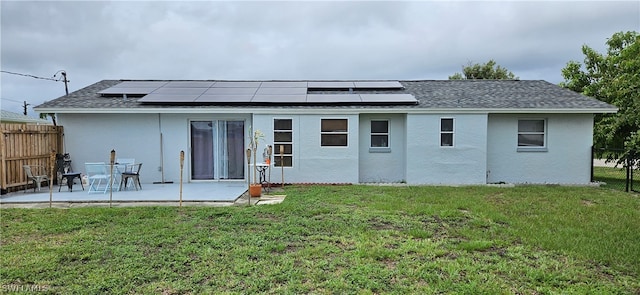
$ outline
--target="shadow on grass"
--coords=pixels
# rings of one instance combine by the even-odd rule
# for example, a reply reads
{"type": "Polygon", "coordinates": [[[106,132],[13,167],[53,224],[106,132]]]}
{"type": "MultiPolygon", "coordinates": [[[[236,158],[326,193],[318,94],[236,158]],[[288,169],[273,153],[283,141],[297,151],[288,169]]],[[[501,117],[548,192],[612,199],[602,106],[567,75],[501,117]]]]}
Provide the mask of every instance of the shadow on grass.
{"type": "MultiPolygon", "coordinates": [[[[603,183],[600,187],[606,188],[613,189],[621,191],[626,191],[626,173],[625,169],[621,168],[603,167],[594,167],[594,181],[603,183]]],[[[634,172],[634,178],[632,183],[632,187],[636,192],[640,191],[640,171],[636,170],[634,172]]]]}

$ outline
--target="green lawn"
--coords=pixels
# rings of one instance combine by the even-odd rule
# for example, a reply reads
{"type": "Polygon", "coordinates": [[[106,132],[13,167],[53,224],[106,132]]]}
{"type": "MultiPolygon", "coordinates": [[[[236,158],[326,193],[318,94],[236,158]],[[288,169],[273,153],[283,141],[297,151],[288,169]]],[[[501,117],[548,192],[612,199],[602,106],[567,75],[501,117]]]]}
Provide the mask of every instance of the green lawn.
{"type": "Polygon", "coordinates": [[[287,198],[283,204],[246,207],[141,207],[53,209],[0,209],[2,230],[0,249],[0,293],[21,288],[40,288],[38,294],[100,294],[305,293],[394,293],[521,294],[639,294],[640,288],[640,198],[636,195],[601,188],[544,186],[522,186],[513,188],[471,187],[300,186],[286,188],[287,198]]]}
{"type": "MultiPolygon", "coordinates": [[[[626,169],[621,167],[617,168],[609,167],[594,167],[594,180],[603,183],[601,186],[604,188],[608,188],[618,190],[625,191],[626,187],[626,169]]],[[[640,170],[634,170],[633,189],[636,191],[640,191],[640,170]]]]}

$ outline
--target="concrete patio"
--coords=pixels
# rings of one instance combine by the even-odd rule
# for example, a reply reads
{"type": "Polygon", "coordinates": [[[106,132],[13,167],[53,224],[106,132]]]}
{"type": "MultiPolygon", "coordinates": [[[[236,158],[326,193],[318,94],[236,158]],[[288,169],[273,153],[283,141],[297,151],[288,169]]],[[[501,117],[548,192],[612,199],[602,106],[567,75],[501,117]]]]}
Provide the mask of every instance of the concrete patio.
{"type": "MultiPolygon", "coordinates": [[[[226,181],[222,182],[212,182],[182,183],[182,200],[185,205],[215,205],[219,206],[232,205],[236,203],[246,203],[247,183],[242,181],[226,181]],[[240,199],[245,195],[244,202],[240,199]]],[[[153,184],[145,183],[142,190],[131,189],[112,192],[112,203],[121,205],[145,205],[149,204],[168,205],[178,204],[180,200],[180,185],[176,183],[153,184]]],[[[88,193],[86,184],[84,192],[78,182],[73,187],[73,192],[69,191],[65,184],[58,193],[58,186],[54,184],[51,199],[59,207],[64,204],[68,207],[80,204],[91,204],[95,205],[108,204],[110,199],[109,190],[105,193],[88,193]]],[[[17,191],[0,196],[0,207],[18,207],[18,205],[39,204],[49,204],[50,194],[48,186],[43,186],[41,190],[34,192],[32,188],[26,191],[17,191]]],[[[256,198],[251,203],[257,203],[263,198],[265,202],[270,197],[266,196],[262,198],[256,198]]]]}

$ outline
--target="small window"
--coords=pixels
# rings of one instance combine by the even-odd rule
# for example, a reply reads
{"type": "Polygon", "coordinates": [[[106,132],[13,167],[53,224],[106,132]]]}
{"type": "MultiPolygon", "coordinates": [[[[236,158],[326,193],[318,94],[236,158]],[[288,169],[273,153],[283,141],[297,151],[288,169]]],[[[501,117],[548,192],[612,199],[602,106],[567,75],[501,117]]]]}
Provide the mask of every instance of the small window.
{"type": "Polygon", "coordinates": [[[275,167],[292,167],[293,147],[293,136],[292,119],[274,119],[274,143],[273,158],[275,167]],[[281,147],[283,149],[283,153],[281,155],[280,151],[281,147]]]}
{"type": "Polygon", "coordinates": [[[440,131],[440,146],[443,147],[453,147],[454,145],[454,119],[452,118],[441,118],[440,131]]]}
{"type": "Polygon", "coordinates": [[[525,120],[518,120],[518,147],[545,147],[545,119],[527,119],[525,120]]]}
{"type": "Polygon", "coordinates": [[[377,148],[384,148],[389,147],[389,131],[388,120],[371,120],[371,132],[370,147],[377,148]]]}
{"type": "Polygon", "coordinates": [[[348,142],[348,119],[321,119],[321,146],[347,146],[348,142]]]}

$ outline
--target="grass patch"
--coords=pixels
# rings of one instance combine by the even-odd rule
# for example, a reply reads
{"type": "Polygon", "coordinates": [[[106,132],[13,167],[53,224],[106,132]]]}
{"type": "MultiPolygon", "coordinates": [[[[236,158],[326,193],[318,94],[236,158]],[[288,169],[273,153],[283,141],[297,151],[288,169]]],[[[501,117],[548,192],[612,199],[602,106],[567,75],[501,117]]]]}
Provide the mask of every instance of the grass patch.
{"type": "Polygon", "coordinates": [[[0,246],[0,284],[6,293],[11,286],[47,286],[43,293],[85,294],[92,293],[150,293],[173,294],[196,293],[462,293],[519,294],[557,293],[605,293],[632,294],[640,292],[640,201],[636,195],[595,188],[526,186],[512,188],[466,187],[301,186],[288,188],[286,201],[279,205],[246,207],[164,207],[41,209],[1,209],[2,235],[0,246]]]}
{"type": "MultiPolygon", "coordinates": [[[[601,187],[606,188],[622,191],[626,191],[626,172],[625,168],[603,167],[593,167],[594,181],[602,182],[601,187]]],[[[640,188],[640,170],[634,170],[633,189],[639,192],[640,188]]]]}

